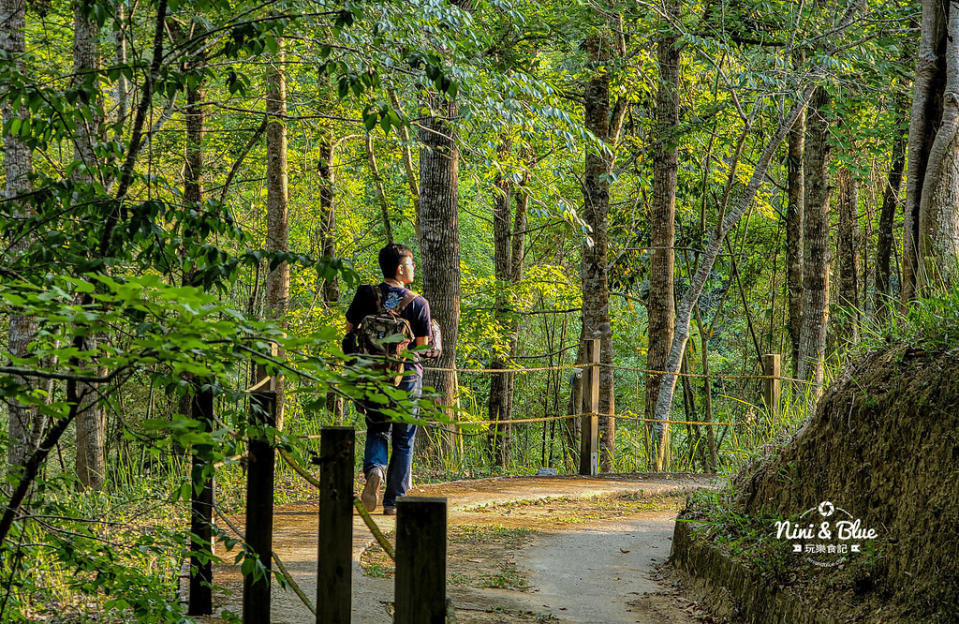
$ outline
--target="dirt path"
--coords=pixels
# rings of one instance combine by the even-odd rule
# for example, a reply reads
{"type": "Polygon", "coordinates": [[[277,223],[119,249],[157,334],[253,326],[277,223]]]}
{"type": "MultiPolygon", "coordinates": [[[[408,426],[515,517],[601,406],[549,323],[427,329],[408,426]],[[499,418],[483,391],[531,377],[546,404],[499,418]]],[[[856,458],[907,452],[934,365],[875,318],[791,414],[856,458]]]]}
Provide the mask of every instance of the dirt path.
{"type": "MultiPolygon", "coordinates": [[[[517,548],[518,541],[505,551],[485,549],[483,539],[466,540],[469,550],[450,550],[451,581],[447,592],[458,609],[461,624],[505,622],[560,622],[573,624],[660,623],[692,624],[701,620],[683,616],[685,605],[670,588],[655,581],[653,565],[667,558],[676,510],[621,514],[616,512],[579,517],[586,498],[626,496],[636,504],[710,485],[709,478],[678,474],[632,474],[587,478],[571,476],[486,479],[415,487],[409,494],[448,497],[451,527],[495,526],[504,535],[514,529],[532,535],[517,548]],[[501,564],[504,576],[479,588],[456,569],[478,569],[501,564]]],[[[308,598],[316,600],[315,571],[317,519],[316,502],[279,507],[275,514],[274,548],[308,598]]],[[[354,624],[387,624],[392,621],[388,610],[393,598],[393,579],[364,576],[358,560],[374,540],[358,515],[354,518],[353,619],[354,624]]],[[[215,571],[216,583],[231,592],[215,595],[215,610],[241,611],[242,580],[235,566],[219,566],[215,571]]],[[[312,617],[292,591],[275,588],[272,603],[273,621],[279,624],[312,621],[312,617]]],[[[375,514],[374,519],[386,533],[394,530],[394,518],[375,514]]]]}

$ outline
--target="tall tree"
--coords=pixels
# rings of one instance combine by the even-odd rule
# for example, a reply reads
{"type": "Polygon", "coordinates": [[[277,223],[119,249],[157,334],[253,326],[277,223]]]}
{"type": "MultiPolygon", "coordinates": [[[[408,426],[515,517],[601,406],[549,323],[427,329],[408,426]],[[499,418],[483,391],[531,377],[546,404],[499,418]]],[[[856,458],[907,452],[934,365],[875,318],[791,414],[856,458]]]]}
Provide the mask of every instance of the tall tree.
{"type": "Polygon", "coordinates": [[[458,174],[459,152],[454,128],[451,122],[456,116],[458,108],[456,102],[444,94],[433,93],[429,100],[431,114],[421,122],[419,137],[421,142],[420,157],[419,211],[418,218],[421,235],[420,245],[423,280],[423,294],[430,303],[431,313],[441,326],[444,342],[442,356],[437,360],[435,368],[425,371],[424,384],[435,388],[448,408],[453,409],[457,400],[457,378],[454,372],[460,313],[460,252],[458,210],[458,174]]]}
{"type": "MultiPolygon", "coordinates": [[[[494,318],[507,344],[506,355],[495,355],[491,362],[491,368],[496,369],[506,368],[517,354],[519,323],[511,305],[508,288],[520,283],[525,253],[525,231],[527,227],[528,192],[522,186],[522,180],[518,180],[518,189],[506,176],[501,176],[496,183],[497,189],[493,204],[494,232],[494,268],[498,284],[497,288],[494,318]],[[515,199],[515,213],[512,207],[515,199]]],[[[510,434],[508,422],[512,415],[513,392],[515,375],[512,371],[493,375],[491,381],[488,408],[489,419],[498,423],[490,433],[490,447],[492,459],[505,468],[508,464],[510,456],[510,434]]]]}
{"type": "MultiPolygon", "coordinates": [[[[583,185],[584,217],[590,228],[590,238],[582,246],[582,265],[581,269],[583,302],[581,344],[577,360],[584,363],[586,355],[583,345],[586,339],[600,339],[600,413],[611,415],[615,412],[612,335],[609,310],[608,214],[609,210],[609,185],[615,158],[615,152],[626,108],[625,100],[621,97],[613,107],[610,102],[610,81],[609,64],[613,45],[605,24],[599,31],[591,35],[585,42],[590,70],[590,76],[585,86],[584,103],[585,127],[602,143],[602,147],[590,147],[586,150],[583,185]]],[[[611,470],[614,458],[615,440],[615,419],[610,416],[602,416],[599,425],[601,440],[600,466],[604,470],[611,470]]],[[[622,56],[625,47],[621,19],[616,47],[622,56]]]]}
{"type": "MultiPolygon", "coordinates": [[[[74,159],[80,166],[74,170],[73,178],[82,185],[90,185],[100,173],[94,145],[100,138],[102,126],[98,93],[99,49],[99,26],[92,17],[93,3],[89,0],[80,0],[74,3],[73,80],[75,86],[83,85],[86,92],[95,97],[88,97],[87,109],[92,112],[78,126],[74,141],[75,151],[74,159]]],[[[86,399],[76,415],[76,473],[79,480],[85,487],[97,490],[102,489],[105,473],[104,451],[106,436],[106,410],[95,389],[82,382],[79,386],[79,394],[86,399]]],[[[97,342],[106,337],[91,335],[86,337],[86,350],[95,351],[97,342]]],[[[106,373],[105,369],[95,368],[100,377],[106,373]]]]}
{"type": "Polygon", "coordinates": [[[827,118],[830,97],[828,91],[822,86],[816,90],[807,112],[807,129],[804,154],[804,176],[805,198],[804,208],[803,305],[798,374],[799,378],[814,381],[814,394],[818,397],[823,379],[828,316],[830,249],[829,244],[829,147],[827,142],[830,124],[827,118]]]}
{"type": "MultiPolygon", "coordinates": [[[[25,196],[32,191],[30,176],[33,171],[32,149],[12,133],[3,132],[5,184],[3,199],[14,207],[13,213],[18,220],[32,216],[33,210],[25,196]]],[[[36,409],[13,400],[9,404],[8,436],[8,462],[11,468],[22,465],[39,443],[41,429],[36,409]]],[[[22,59],[26,51],[25,33],[26,23],[26,2],[22,0],[0,0],[0,50],[7,59],[14,59],[14,66],[18,72],[23,72],[22,59]]],[[[8,336],[8,349],[13,357],[27,357],[29,345],[38,330],[36,320],[28,316],[15,314],[10,316],[8,336]]],[[[25,107],[15,110],[9,100],[4,97],[2,105],[3,128],[7,129],[15,118],[24,119],[27,113],[25,107]]],[[[25,252],[30,244],[26,233],[13,231],[8,251],[11,257],[25,252]]],[[[28,389],[32,384],[31,380],[20,377],[15,381],[28,389]]]]}
{"type": "Polygon", "coordinates": [[[848,167],[842,167],[838,173],[839,199],[839,221],[837,247],[839,260],[839,304],[844,308],[840,324],[840,338],[850,343],[858,342],[860,319],[858,248],[858,185],[848,167]]]}
{"type": "MultiPolygon", "coordinates": [[[[335,194],[335,171],[333,162],[335,147],[332,128],[327,126],[322,132],[319,150],[319,158],[318,171],[320,175],[319,197],[320,201],[320,223],[316,233],[319,239],[319,247],[322,255],[331,258],[335,256],[336,251],[335,247],[336,215],[334,202],[335,194]]],[[[322,287],[322,295],[325,303],[331,304],[339,300],[339,285],[335,275],[324,279],[322,287]]]]}
{"type": "MultiPolygon", "coordinates": [[[[675,309],[674,292],[674,268],[675,208],[678,174],[678,153],[676,133],[679,125],[680,87],[680,49],[677,45],[678,35],[669,28],[657,43],[657,56],[659,68],[659,85],[656,99],[652,199],[650,211],[650,241],[647,369],[664,370],[672,341],[675,309]]],[[[647,419],[652,418],[662,379],[661,375],[649,374],[646,382],[645,405],[647,419]]],[[[680,3],[672,0],[663,5],[670,20],[679,19],[680,3]]]]}
{"type": "Polygon", "coordinates": [[[956,282],[959,277],[959,1],[954,0],[947,3],[947,42],[944,55],[945,65],[945,81],[942,99],[943,105],[942,118],[929,152],[920,201],[918,262],[919,268],[916,278],[917,292],[927,292],[956,282]]]}
{"type": "Polygon", "coordinates": [[[899,203],[899,195],[905,164],[906,137],[903,132],[906,110],[905,97],[901,94],[897,97],[896,130],[892,146],[890,167],[883,193],[883,198],[877,235],[874,304],[877,316],[883,318],[888,308],[890,296],[891,257],[894,240],[894,219],[896,207],[899,203]]]}
{"type": "Polygon", "coordinates": [[[915,296],[919,261],[920,220],[922,196],[927,173],[927,167],[936,131],[942,118],[943,94],[946,78],[945,48],[946,44],[946,24],[947,14],[953,3],[939,0],[922,0],[921,32],[912,104],[908,148],[908,170],[906,180],[906,197],[904,208],[902,299],[906,303],[915,296]]]}
{"type": "MultiPolygon", "coordinates": [[[[266,69],[267,97],[266,101],[267,129],[267,219],[266,250],[276,252],[287,252],[289,248],[288,185],[285,56],[284,43],[280,39],[278,48],[266,69]]],[[[289,266],[285,261],[277,264],[268,273],[266,281],[266,317],[282,322],[288,308],[290,289],[290,277],[289,266]]],[[[276,392],[276,422],[278,428],[282,428],[284,408],[284,390],[283,377],[275,378],[273,388],[276,392]]],[[[259,377],[263,377],[266,371],[261,371],[259,377]]]]}
{"type": "Polygon", "coordinates": [[[791,347],[791,358],[794,375],[798,375],[800,338],[802,323],[802,305],[803,297],[802,284],[803,262],[804,195],[803,176],[803,157],[806,126],[806,116],[804,110],[789,133],[787,139],[787,219],[786,227],[787,241],[787,297],[789,320],[788,325],[791,347]]]}
{"type": "MultiPolygon", "coordinates": [[[[512,193],[512,185],[508,175],[500,172],[494,186],[493,211],[494,257],[494,271],[497,281],[494,308],[494,318],[497,322],[497,326],[505,329],[510,322],[509,299],[507,285],[509,279],[510,257],[510,224],[512,193]]],[[[492,460],[502,467],[507,467],[509,458],[509,426],[507,422],[510,418],[511,407],[508,395],[509,373],[494,374],[491,378],[488,405],[488,419],[496,424],[490,429],[489,438],[490,455],[492,460]]],[[[508,359],[502,355],[496,353],[491,360],[490,369],[504,369],[508,359]]],[[[509,152],[510,142],[504,138],[500,148],[500,157],[506,156],[509,152]]]]}

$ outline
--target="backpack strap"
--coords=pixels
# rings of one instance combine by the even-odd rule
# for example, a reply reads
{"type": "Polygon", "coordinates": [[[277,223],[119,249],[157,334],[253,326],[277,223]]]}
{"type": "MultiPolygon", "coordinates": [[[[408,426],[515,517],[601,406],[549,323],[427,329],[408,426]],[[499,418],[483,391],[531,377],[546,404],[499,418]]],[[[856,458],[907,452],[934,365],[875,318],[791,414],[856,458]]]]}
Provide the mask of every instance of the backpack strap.
{"type": "Polygon", "coordinates": [[[418,295],[412,291],[408,291],[403,298],[396,307],[396,312],[399,316],[405,309],[418,295]]]}
{"type": "MultiPolygon", "coordinates": [[[[383,306],[387,296],[389,286],[386,282],[382,282],[374,289],[376,297],[377,312],[382,312],[386,311],[383,306]]],[[[398,304],[396,308],[392,310],[398,317],[405,309],[418,295],[414,292],[405,288],[405,294],[398,304]]]]}

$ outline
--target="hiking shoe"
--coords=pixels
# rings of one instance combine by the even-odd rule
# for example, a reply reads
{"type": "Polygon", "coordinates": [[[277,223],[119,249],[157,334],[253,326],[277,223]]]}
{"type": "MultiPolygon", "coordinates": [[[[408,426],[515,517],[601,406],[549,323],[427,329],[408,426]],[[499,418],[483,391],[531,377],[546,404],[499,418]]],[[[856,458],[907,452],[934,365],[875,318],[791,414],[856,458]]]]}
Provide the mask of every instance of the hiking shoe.
{"type": "Polygon", "coordinates": [[[365,485],[361,496],[361,500],[366,510],[370,512],[375,510],[379,501],[379,490],[384,478],[383,469],[376,465],[367,476],[365,485]]]}
{"type": "Polygon", "coordinates": [[[396,515],[396,510],[395,506],[384,506],[383,509],[383,515],[389,516],[396,515]]]}

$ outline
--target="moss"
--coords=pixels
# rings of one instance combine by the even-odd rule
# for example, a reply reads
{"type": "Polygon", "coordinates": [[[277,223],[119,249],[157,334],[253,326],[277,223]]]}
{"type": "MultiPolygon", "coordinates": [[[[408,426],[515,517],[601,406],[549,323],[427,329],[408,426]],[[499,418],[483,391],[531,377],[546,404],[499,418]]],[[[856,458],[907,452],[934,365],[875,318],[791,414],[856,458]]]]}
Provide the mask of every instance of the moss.
{"type": "Polygon", "coordinates": [[[695,532],[744,565],[757,579],[796,589],[808,603],[821,605],[826,610],[841,608],[842,621],[869,622],[959,622],[959,452],[959,351],[932,350],[927,344],[921,349],[898,345],[866,356],[825,393],[813,417],[793,439],[773,453],[746,466],[733,480],[730,489],[690,500],[681,516],[700,522],[695,532]],[[826,500],[834,501],[868,526],[880,529],[879,538],[864,544],[864,551],[835,568],[814,568],[779,550],[755,529],[772,518],[793,516],[826,500]]]}

